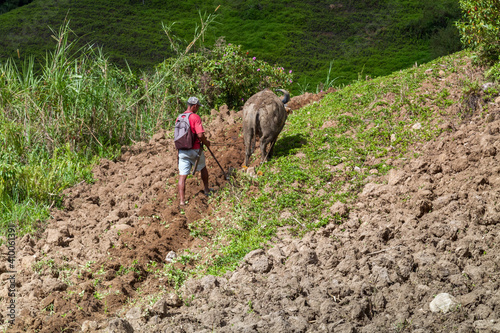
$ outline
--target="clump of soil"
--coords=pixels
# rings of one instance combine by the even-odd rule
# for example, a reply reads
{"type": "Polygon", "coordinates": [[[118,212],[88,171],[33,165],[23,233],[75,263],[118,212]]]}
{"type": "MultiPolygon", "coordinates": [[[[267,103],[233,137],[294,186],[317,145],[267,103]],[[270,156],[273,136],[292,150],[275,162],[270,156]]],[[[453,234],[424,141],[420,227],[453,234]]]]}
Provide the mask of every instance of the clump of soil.
{"type": "MultiPolygon", "coordinates": [[[[239,268],[220,277],[208,276],[198,280],[188,280],[180,290],[180,297],[172,293],[147,305],[133,306],[130,300],[156,293],[167,287],[164,280],[148,275],[148,265],[153,261],[164,263],[168,254],[199,245],[189,232],[188,225],[202,217],[210,218],[212,213],[198,176],[190,178],[187,185],[188,205],[184,211],[178,208],[176,155],[171,140],[161,131],[149,141],[126,148],[118,161],[103,161],[95,170],[96,183],[79,185],[66,191],[65,210],[53,212],[53,218],[41,237],[26,236],[20,241],[16,280],[18,317],[12,331],[67,332],[356,332],[500,332],[500,266],[499,224],[500,168],[497,153],[500,149],[500,101],[488,101],[489,115],[481,115],[483,100],[478,100],[477,108],[461,118],[455,116],[460,110],[454,110],[442,125],[446,130],[435,140],[412,147],[411,153],[420,157],[411,159],[395,159],[389,175],[371,175],[358,199],[352,206],[332,202],[332,210],[343,216],[343,224],[331,224],[296,240],[283,231],[279,233],[272,248],[256,250],[248,254],[239,268]],[[449,293],[455,302],[451,309],[433,313],[429,304],[440,293],[449,293]]],[[[241,113],[224,108],[214,112],[208,130],[212,141],[222,143],[211,148],[225,170],[242,167],[244,154],[239,117],[241,113]]],[[[460,97],[461,89],[458,83],[466,74],[482,80],[481,73],[462,68],[452,80],[429,75],[429,86],[447,87],[451,95],[460,97]]],[[[207,152],[211,186],[218,189],[226,184],[225,176],[207,152]]],[[[3,288],[0,297],[7,300],[7,288],[3,288]]]]}

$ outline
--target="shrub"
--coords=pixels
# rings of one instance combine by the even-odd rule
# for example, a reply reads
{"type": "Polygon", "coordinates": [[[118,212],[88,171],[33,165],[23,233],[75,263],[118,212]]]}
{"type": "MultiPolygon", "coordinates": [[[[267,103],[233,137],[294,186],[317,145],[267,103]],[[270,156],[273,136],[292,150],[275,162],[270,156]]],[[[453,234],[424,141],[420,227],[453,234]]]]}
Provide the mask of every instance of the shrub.
{"type": "Polygon", "coordinates": [[[500,54],[500,37],[499,33],[500,21],[500,2],[497,0],[460,0],[459,3],[463,13],[463,18],[457,24],[461,38],[462,43],[467,47],[471,48],[479,52],[481,59],[487,61],[497,61],[500,54]]]}
{"type": "Polygon", "coordinates": [[[292,71],[278,66],[273,66],[264,61],[249,56],[248,52],[244,53],[239,45],[227,44],[220,39],[211,50],[203,50],[186,55],[179,62],[179,58],[167,60],[158,67],[159,72],[164,73],[168,76],[165,80],[167,87],[177,96],[186,98],[190,95],[199,95],[208,105],[216,107],[226,103],[231,109],[244,104],[245,100],[255,93],[265,88],[279,88],[288,89],[292,83],[292,71]]]}

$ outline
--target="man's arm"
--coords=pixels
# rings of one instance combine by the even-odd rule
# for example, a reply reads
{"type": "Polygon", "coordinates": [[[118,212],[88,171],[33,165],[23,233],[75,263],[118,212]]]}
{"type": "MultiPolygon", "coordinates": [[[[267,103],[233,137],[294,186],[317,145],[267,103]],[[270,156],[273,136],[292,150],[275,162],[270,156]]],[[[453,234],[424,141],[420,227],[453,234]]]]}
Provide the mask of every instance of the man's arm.
{"type": "Polygon", "coordinates": [[[204,132],[197,134],[199,139],[205,146],[210,147],[210,142],[206,137],[204,134],[204,132]]]}

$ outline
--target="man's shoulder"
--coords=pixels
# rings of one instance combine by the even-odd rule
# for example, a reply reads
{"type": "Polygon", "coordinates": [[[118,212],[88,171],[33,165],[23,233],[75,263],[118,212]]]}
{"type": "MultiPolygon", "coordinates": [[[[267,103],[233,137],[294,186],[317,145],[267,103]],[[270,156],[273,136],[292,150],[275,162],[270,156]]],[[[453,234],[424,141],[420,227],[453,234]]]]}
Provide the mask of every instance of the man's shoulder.
{"type": "Polygon", "coordinates": [[[192,113],[191,114],[189,117],[189,119],[195,121],[200,121],[201,123],[201,118],[198,114],[192,113]]]}

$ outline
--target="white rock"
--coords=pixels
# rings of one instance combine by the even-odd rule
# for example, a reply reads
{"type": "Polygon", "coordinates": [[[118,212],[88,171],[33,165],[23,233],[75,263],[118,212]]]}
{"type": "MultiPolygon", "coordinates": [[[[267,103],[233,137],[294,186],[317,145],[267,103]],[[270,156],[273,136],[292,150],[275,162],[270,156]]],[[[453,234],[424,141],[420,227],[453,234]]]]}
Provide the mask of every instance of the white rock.
{"type": "Polygon", "coordinates": [[[174,251],[170,251],[167,255],[165,261],[168,262],[172,262],[177,256],[175,252],[174,251]]]}
{"type": "Polygon", "coordinates": [[[454,309],[458,306],[460,305],[456,298],[451,295],[447,293],[439,293],[429,305],[431,311],[434,312],[441,312],[446,313],[454,309]]]}
{"type": "Polygon", "coordinates": [[[90,332],[94,330],[96,330],[98,325],[96,321],[91,321],[87,320],[83,322],[81,328],[83,333],[84,332],[90,332]]]}
{"type": "Polygon", "coordinates": [[[141,309],[137,307],[133,307],[127,312],[125,316],[127,320],[132,321],[138,320],[141,319],[142,315],[141,309]]]}

